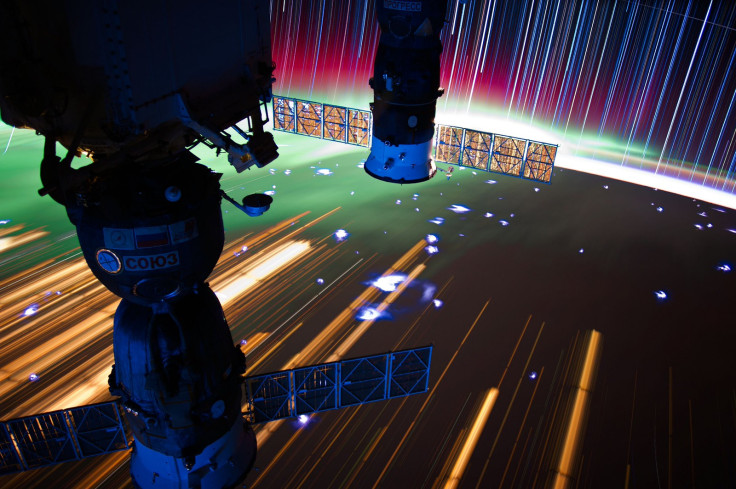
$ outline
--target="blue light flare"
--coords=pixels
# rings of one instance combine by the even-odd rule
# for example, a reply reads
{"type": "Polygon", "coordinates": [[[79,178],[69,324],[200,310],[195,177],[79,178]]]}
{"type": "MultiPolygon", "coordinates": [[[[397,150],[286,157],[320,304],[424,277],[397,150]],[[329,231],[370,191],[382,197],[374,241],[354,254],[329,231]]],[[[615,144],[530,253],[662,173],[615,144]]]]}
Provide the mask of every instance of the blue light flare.
{"type": "Polygon", "coordinates": [[[446,209],[450,210],[455,213],[460,214],[466,213],[471,211],[471,209],[465,206],[456,204],[454,204],[446,209]]]}
{"type": "Polygon", "coordinates": [[[438,253],[439,252],[439,248],[435,246],[431,245],[425,247],[425,251],[430,255],[433,255],[438,253]]]}
{"type": "Polygon", "coordinates": [[[373,286],[385,292],[392,292],[396,290],[397,286],[406,280],[407,275],[401,273],[397,273],[384,276],[382,276],[371,282],[369,282],[369,285],[373,286]]]}
{"type": "Polygon", "coordinates": [[[391,319],[391,315],[385,311],[379,311],[378,308],[371,306],[364,306],[359,308],[356,315],[356,319],[362,321],[373,321],[383,319],[391,319]]]}
{"type": "Polygon", "coordinates": [[[38,312],[39,308],[39,304],[33,303],[35,304],[32,304],[23,311],[22,316],[24,317],[28,317],[34,315],[38,312]]]}

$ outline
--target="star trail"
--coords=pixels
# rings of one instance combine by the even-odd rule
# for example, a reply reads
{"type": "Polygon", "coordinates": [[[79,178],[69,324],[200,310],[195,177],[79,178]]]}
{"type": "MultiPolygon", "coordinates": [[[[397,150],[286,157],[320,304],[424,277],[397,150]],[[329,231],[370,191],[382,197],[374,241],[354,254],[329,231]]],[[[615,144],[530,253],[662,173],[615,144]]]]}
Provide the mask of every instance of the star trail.
{"type": "MultiPolygon", "coordinates": [[[[730,193],[736,192],[736,77],[733,72],[736,55],[736,4],[724,1],[575,1],[531,0],[522,2],[487,0],[451,0],[442,34],[442,85],[447,91],[438,102],[438,112],[464,114],[482,106],[492,108],[508,119],[559,134],[562,142],[578,153],[597,155],[592,147],[599,140],[616,147],[617,156],[611,160],[625,167],[641,169],[730,193]]],[[[372,2],[350,0],[317,2],[274,0],[272,4],[273,55],[277,66],[274,94],[301,95],[333,103],[342,102],[346,96],[367,104],[371,93],[368,85],[379,34],[372,2]]]]}

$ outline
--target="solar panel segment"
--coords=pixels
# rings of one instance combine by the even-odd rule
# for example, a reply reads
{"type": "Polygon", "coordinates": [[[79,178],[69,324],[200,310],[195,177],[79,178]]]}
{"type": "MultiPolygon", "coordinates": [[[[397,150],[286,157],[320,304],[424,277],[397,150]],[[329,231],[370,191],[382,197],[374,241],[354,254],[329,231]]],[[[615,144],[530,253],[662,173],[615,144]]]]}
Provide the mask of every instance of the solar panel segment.
{"type": "Polygon", "coordinates": [[[436,130],[435,145],[435,161],[439,163],[447,163],[545,183],[550,183],[557,151],[557,145],[497,134],[488,133],[452,126],[438,125],[436,130]]]}
{"type": "Polygon", "coordinates": [[[490,152],[493,138],[491,134],[465,129],[465,140],[464,138],[462,165],[485,171],[489,171],[490,152]]]}
{"type": "Polygon", "coordinates": [[[273,121],[274,129],[277,130],[287,132],[295,132],[295,104],[294,100],[282,97],[274,96],[272,101],[273,115],[273,121]]]}
{"type": "Polygon", "coordinates": [[[274,130],[299,134],[322,139],[366,147],[370,147],[370,137],[372,117],[370,111],[279,96],[274,96],[272,100],[273,122],[274,130]]]}
{"type": "Polygon", "coordinates": [[[113,401],[18,418],[0,423],[0,474],[8,474],[127,449],[128,445],[119,405],[117,401],[113,401]]]}
{"type": "Polygon", "coordinates": [[[431,360],[432,346],[358,358],[245,378],[246,405],[246,418],[252,423],[260,423],[312,413],[427,392],[431,360]]]}
{"type": "Polygon", "coordinates": [[[350,108],[348,108],[348,143],[366,147],[370,147],[370,137],[372,125],[372,115],[370,111],[350,108]]]}
{"type": "Polygon", "coordinates": [[[529,141],[527,151],[526,163],[524,167],[524,173],[523,177],[529,179],[548,183],[550,182],[557,150],[557,146],[533,141],[529,141]]]}
{"type": "Polygon", "coordinates": [[[298,100],[296,102],[296,132],[303,135],[322,138],[323,134],[323,117],[322,119],[323,108],[322,104],[298,100]]]}
{"type": "Polygon", "coordinates": [[[526,144],[526,140],[506,136],[496,135],[494,139],[490,171],[507,175],[518,176],[522,175],[523,158],[526,144]]]}
{"type": "Polygon", "coordinates": [[[346,143],[347,131],[347,108],[324,104],[324,139],[329,140],[346,143]]]}

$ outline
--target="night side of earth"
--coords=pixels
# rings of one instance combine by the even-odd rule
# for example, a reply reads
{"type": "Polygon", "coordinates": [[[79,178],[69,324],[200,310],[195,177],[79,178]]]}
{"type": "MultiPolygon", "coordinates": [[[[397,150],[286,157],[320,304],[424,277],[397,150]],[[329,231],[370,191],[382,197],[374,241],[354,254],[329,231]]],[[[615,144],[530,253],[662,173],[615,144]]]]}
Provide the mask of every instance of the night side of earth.
{"type": "MultiPolygon", "coordinates": [[[[736,59],[736,7],[725,2],[674,8],[655,2],[554,2],[448,1],[441,36],[441,93],[432,100],[429,176],[401,167],[401,181],[390,172],[411,151],[374,128],[388,111],[409,109],[380,107],[402,78],[390,74],[379,81],[373,65],[381,36],[375,10],[409,7],[423,2],[277,2],[269,6],[275,77],[265,102],[255,109],[279,150],[275,160],[234,171],[231,146],[215,142],[218,137],[243,135],[237,125],[211,134],[184,117],[203,137],[185,147],[196,160],[220,186],[212,201],[221,206],[225,242],[212,272],[201,281],[161,292],[164,282],[146,292],[144,279],[130,289],[145,305],[131,301],[129,315],[155,304],[205,296],[221,306],[243,372],[216,374],[243,385],[242,421],[258,452],[234,487],[263,488],[736,488],[736,171],[736,119],[729,104],[736,100],[736,77],[729,62],[736,59]],[[500,138],[521,142],[518,163],[533,167],[532,146],[551,153],[531,173],[509,167],[500,138]],[[350,368],[367,357],[372,392],[351,390],[350,368]],[[313,383],[298,384],[300,372],[313,365],[313,383]],[[274,382],[257,392],[255,379],[274,382]],[[319,397],[322,407],[299,410],[319,397]],[[415,370],[400,370],[407,357],[415,370]]],[[[50,156],[40,132],[0,123],[0,486],[4,488],[157,488],[157,469],[149,482],[135,479],[147,471],[131,466],[131,451],[143,460],[155,427],[127,390],[119,366],[120,299],[100,277],[177,267],[187,251],[164,252],[164,246],[191,243],[206,232],[199,215],[131,227],[114,248],[107,226],[104,244],[89,256],[65,206],[40,193],[39,162],[50,156]],[[37,435],[56,459],[33,463],[12,425],[14,420],[63,411],[70,436],[37,435]],[[72,408],[115,405],[109,447],[85,459],[84,431],[72,408]]],[[[181,487],[194,487],[224,465],[216,452],[208,467],[196,453],[166,454],[182,462],[181,487]]],[[[161,332],[145,357],[169,356],[186,367],[197,363],[161,332]]],[[[213,427],[229,408],[213,402],[201,417],[213,427]]],[[[76,172],[93,161],[79,153],[71,163],[76,172]]],[[[176,399],[162,376],[160,392],[176,399]]],[[[53,143],[60,162],[69,153],[53,143]]],[[[213,346],[212,364],[223,361],[213,346]]]]}

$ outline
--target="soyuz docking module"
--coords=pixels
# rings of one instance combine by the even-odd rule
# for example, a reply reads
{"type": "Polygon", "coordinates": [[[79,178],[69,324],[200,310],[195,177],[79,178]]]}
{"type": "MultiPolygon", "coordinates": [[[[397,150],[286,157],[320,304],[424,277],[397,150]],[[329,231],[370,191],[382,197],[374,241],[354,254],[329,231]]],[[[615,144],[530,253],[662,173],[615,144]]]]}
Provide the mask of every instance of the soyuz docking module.
{"type": "MultiPolygon", "coordinates": [[[[131,474],[135,485],[143,488],[231,487],[243,480],[256,458],[255,432],[242,412],[245,357],[234,344],[220,303],[206,282],[223,249],[224,233],[220,205],[223,197],[250,215],[261,215],[272,202],[269,196],[252,194],[240,204],[220,190],[219,175],[198,162],[190,150],[199,143],[224,153],[237,171],[267,165],[279,155],[272,135],[264,130],[275,68],[271,57],[269,4],[267,0],[182,1],[12,0],[0,2],[0,117],[11,126],[33,129],[45,138],[40,193],[65,206],[90,269],[107,288],[122,298],[114,317],[114,364],[110,378],[110,392],[118,398],[132,432],[131,474]],[[92,161],[82,167],[72,165],[74,158],[84,155],[92,161]],[[64,157],[57,157],[57,142],[66,149],[64,157]]],[[[430,158],[436,98],[442,93],[439,87],[440,32],[447,1],[377,1],[376,5],[381,34],[371,85],[375,91],[373,145],[364,169],[376,178],[400,184],[431,179],[436,169],[430,158]]],[[[47,448],[71,430],[76,459],[86,455],[73,415],[57,426],[51,413],[34,416],[35,425],[49,428],[33,435],[22,429],[24,419],[5,421],[0,474],[34,468],[41,440],[47,448]]],[[[426,391],[430,349],[386,355],[384,399],[426,391]]],[[[292,385],[299,375],[287,372],[292,383],[285,402],[275,407],[265,380],[246,402],[259,408],[249,421],[260,422],[318,409],[304,406],[304,396],[315,392],[306,379],[297,393],[292,385]]],[[[334,385],[340,392],[331,408],[382,399],[361,394],[359,377],[343,382],[347,369],[335,363],[334,385]]]]}

